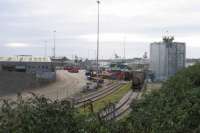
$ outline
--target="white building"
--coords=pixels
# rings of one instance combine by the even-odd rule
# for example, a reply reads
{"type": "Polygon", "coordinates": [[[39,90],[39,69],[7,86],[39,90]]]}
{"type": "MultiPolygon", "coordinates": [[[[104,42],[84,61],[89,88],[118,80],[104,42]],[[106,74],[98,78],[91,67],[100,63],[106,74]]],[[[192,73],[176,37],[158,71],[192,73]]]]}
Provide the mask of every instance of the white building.
{"type": "Polygon", "coordinates": [[[36,75],[36,77],[40,78],[51,79],[55,78],[55,70],[50,58],[46,57],[35,57],[27,55],[20,55],[20,56],[2,57],[0,57],[0,70],[3,71],[10,71],[10,72],[14,71],[19,72],[30,73],[36,75]]]}
{"type": "Polygon", "coordinates": [[[150,44],[150,70],[153,72],[155,80],[159,80],[159,81],[168,79],[168,77],[172,76],[179,70],[180,70],[185,67],[185,60],[186,52],[185,43],[179,42],[173,42],[174,38],[175,37],[164,37],[162,42],[155,42],[150,44]]]}

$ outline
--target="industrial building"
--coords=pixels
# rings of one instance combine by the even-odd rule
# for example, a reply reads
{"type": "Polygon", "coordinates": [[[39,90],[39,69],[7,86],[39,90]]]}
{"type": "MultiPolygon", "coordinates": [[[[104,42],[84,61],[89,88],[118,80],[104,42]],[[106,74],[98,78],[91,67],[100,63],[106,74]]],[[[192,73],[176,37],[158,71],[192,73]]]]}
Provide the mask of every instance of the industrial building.
{"type": "Polygon", "coordinates": [[[0,57],[0,71],[8,71],[12,72],[13,71],[18,72],[22,72],[36,75],[37,78],[52,79],[54,79],[56,74],[55,75],[55,70],[50,58],[46,57],[34,57],[30,55],[18,55],[20,56],[4,57],[0,57]]]}
{"type": "Polygon", "coordinates": [[[169,77],[174,75],[177,71],[183,69],[185,66],[186,48],[186,44],[182,42],[174,42],[174,37],[171,36],[167,37],[168,36],[164,37],[162,42],[155,42],[150,44],[150,70],[152,71],[155,80],[160,81],[168,79],[169,77]]]}
{"type": "Polygon", "coordinates": [[[131,61],[133,62],[129,62],[128,65],[131,69],[135,71],[136,70],[140,70],[145,71],[149,70],[149,59],[141,58],[135,58],[131,61]]]}

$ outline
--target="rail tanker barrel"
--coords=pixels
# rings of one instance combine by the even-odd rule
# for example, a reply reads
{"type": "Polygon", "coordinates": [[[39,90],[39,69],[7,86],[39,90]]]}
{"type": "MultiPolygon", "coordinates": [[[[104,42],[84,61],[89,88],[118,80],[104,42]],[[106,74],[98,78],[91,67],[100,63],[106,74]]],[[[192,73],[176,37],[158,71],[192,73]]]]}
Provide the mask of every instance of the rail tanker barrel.
{"type": "Polygon", "coordinates": [[[127,81],[131,81],[132,79],[132,75],[130,71],[126,72],[124,74],[124,80],[127,81]]]}
{"type": "Polygon", "coordinates": [[[132,89],[135,90],[141,90],[144,84],[145,76],[145,75],[144,71],[133,71],[132,74],[132,89]]]}

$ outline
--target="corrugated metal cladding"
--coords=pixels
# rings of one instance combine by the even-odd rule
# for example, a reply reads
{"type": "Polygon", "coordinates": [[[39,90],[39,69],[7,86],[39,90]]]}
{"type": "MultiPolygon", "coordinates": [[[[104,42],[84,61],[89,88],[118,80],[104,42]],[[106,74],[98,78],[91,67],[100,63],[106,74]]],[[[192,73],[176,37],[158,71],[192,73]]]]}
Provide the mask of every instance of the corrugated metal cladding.
{"type": "Polygon", "coordinates": [[[40,57],[26,56],[12,56],[8,57],[0,57],[0,62],[51,62],[51,59],[48,57],[40,57]]]}
{"type": "Polygon", "coordinates": [[[24,56],[14,56],[10,57],[0,57],[0,71],[14,71],[30,73],[35,73],[33,74],[42,73],[48,73],[55,72],[55,69],[52,63],[50,58],[46,57],[42,57],[24,56]]]}
{"type": "Polygon", "coordinates": [[[172,76],[179,70],[180,70],[185,67],[185,60],[186,52],[185,43],[177,42],[173,42],[167,43],[163,41],[164,42],[155,42],[150,44],[150,68],[154,74],[155,78],[155,80],[160,81],[168,79],[168,77],[172,76]]]}

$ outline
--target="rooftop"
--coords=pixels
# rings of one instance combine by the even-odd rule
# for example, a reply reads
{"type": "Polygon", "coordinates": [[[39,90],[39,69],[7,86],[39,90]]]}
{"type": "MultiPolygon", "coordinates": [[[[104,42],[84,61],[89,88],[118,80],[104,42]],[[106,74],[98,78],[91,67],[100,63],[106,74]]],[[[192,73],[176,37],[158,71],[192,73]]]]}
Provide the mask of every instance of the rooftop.
{"type": "Polygon", "coordinates": [[[3,57],[0,57],[0,62],[51,62],[51,59],[48,57],[37,57],[26,55],[20,55],[18,56],[3,57]]]}

